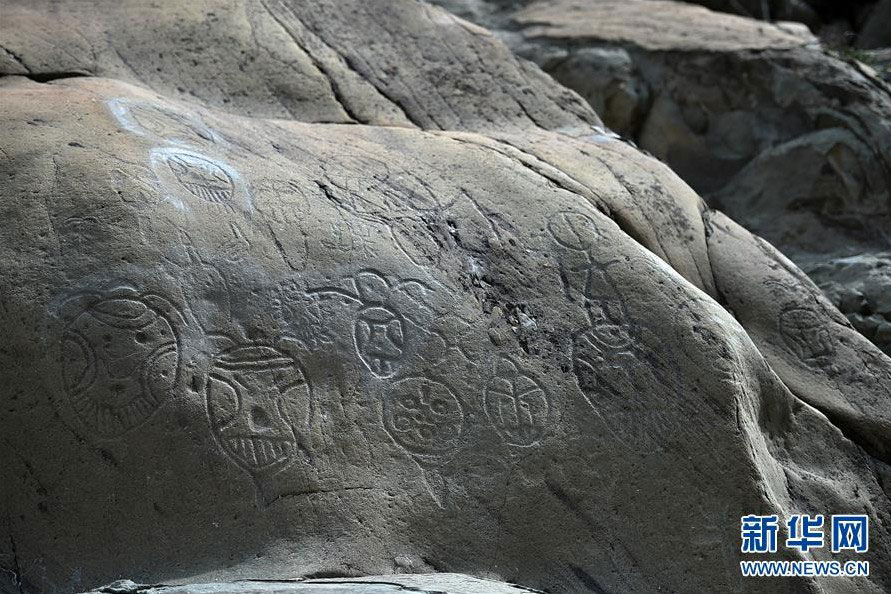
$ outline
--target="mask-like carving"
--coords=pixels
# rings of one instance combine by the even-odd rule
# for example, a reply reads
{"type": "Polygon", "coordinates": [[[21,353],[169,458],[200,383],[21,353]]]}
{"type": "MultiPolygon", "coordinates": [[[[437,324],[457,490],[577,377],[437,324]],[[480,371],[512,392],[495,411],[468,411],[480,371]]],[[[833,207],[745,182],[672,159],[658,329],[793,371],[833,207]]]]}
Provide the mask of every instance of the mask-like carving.
{"type": "Polygon", "coordinates": [[[62,367],[64,389],[79,419],[94,433],[103,438],[116,437],[144,422],[159,408],[176,384],[179,365],[179,348],[173,326],[166,312],[172,311],[168,303],[156,296],[141,296],[133,291],[121,290],[118,295],[93,302],[66,326],[61,339],[63,360],[62,367]]]}
{"type": "Polygon", "coordinates": [[[517,446],[529,446],[538,442],[547,430],[551,407],[547,394],[538,382],[518,368],[513,362],[503,357],[496,365],[496,374],[487,387],[485,394],[485,411],[490,422],[499,434],[507,443],[517,446]]]}
{"type": "Polygon", "coordinates": [[[215,359],[207,385],[207,404],[210,423],[213,434],[224,451],[235,463],[250,473],[284,468],[292,459],[300,444],[297,431],[306,421],[311,393],[305,374],[296,360],[274,348],[267,346],[251,345],[232,348],[215,359]]]}
{"type": "Polygon", "coordinates": [[[175,153],[169,155],[167,159],[168,165],[178,181],[192,194],[209,202],[222,203],[230,202],[234,195],[234,184],[232,179],[222,168],[208,160],[185,153],[175,153]]]}

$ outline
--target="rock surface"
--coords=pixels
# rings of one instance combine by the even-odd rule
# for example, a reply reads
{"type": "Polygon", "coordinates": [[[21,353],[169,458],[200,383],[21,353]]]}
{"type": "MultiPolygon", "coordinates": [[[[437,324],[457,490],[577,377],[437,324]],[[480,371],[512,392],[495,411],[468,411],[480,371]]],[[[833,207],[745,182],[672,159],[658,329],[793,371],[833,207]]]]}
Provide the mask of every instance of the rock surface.
{"type": "MultiPolygon", "coordinates": [[[[436,8],[403,0],[377,3],[192,3],[174,13],[138,1],[90,7],[71,1],[72,19],[51,18],[50,3],[15,4],[4,16],[2,45],[10,56],[0,86],[0,205],[0,325],[3,329],[0,434],[0,560],[4,587],[29,593],[82,591],[124,576],[146,583],[200,583],[243,579],[457,572],[561,592],[606,591],[884,592],[891,567],[891,360],[853,329],[803,273],[766,243],[705,205],[669,168],[602,129],[585,103],[509,53],[495,37],[436,8]],[[743,580],[739,573],[739,516],[751,513],[830,513],[860,512],[870,516],[872,575],[854,580],[743,580]],[[307,68],[282,76],[271,55],[307,68]],[[167,50],[148,52],[139,35],[161,39],[167,50]],[[502,92],[483,99],[480,90],[496,81],[502,92]],[[252,37],[243,23],[271,29],[252,37]],[[235,56],[256,67],[231,69],[235,56]],[[150,33],[136,24],[157,21],[150,33]]],[[[830,558],[825,549],[780,558],[830,558]]]]}
{"type": "Polygon", "coordinates": [[[864,36],[871,17],[882,3],[882,0],[846,0],[841,2],[832,0],[683,0],[705,6],[713,10],[735,14],[765,21],[794,21],[804,23],[813,31],[825,39],[836,37],[838,44],[847,46],[856,40],[860,42],[864,36]]]}
{"type": "Polygon", "coordinates": [[[865,23],[862,30],[857,38],[857,46],[861,48],[883,48],[891,47],[891,0],[880,0],[869,12],[865,19],[865,23]]]}
{"type": "MultiPolygon", "coordinates": [[[[518,53],[537,62],[560,82],[578,91],[602,116],[606,124],[671,166],[710,203],[768,240],[809,271],[820,286],[831,281],[818,276],[827,268],[815,264],[865,253],[880,257],[891,248],[891,121],[891,88],[868,66],[836,57],[822,50],[804,26],[789,23],[771,24],[707,10],[698,6],[663,0],[546,0],[529,3],[515,13],[507,9],[487,18],[486,24],[503,29],[503,36],[518,53]]],[[[891,293],[891,284],[885,284],[881,291],[891,293]]]]}
{"type": "Polygon", "coordinates": [[[182,585],[141,585],[128,580],[122,580],[83,594],[381,594],[404,593],[431,594],[516,594],[531,593],[536,591],[505,583],[479,579],[464,575],[439,573],[431,575],[392,575],[355,578],[318,579],[295,581],[279,581],[275,580],[253,581],[249,580],[219,583],[201,583],[182,585]]]}

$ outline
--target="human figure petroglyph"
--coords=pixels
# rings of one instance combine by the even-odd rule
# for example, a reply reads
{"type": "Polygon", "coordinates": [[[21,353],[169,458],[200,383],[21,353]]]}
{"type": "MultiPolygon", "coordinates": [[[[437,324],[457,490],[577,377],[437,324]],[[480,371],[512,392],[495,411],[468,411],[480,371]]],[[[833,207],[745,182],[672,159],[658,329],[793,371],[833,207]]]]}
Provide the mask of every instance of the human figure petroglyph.
{"type": "Polygon", "coordinates": [[[87,297],[88,304],[66,326],[61,337],[63,389],[80,421],[98,438],[115,438],[145,422],[167,400],[177,384],[180,367],[180,345],[177,333],[178,315],[169,302],[157,295],[139,293],[131,288],[121,287],[105,295],[87,297]]]}
{"type": "Polygon", "coordinates": [[[595,254],[600,235],[592,218],[580,213],[562,212],[553,216],[548,223],[548,231],[561,250],[559,262],[564,290],[568,299],[580,302],[588,322],[587,326],[573,333],[572,344],[573,372],[581,392],[592,409],[603,418],[608,430],[615,433],[619,441],[641,454],[662,450],[670,434],[679,429],[673,420],[681,409],[696,413],[683,392],[683,387],[674,364],[644,342],[640,329],[629,313],[627,304],[617,286],[611,270],[624,265],[618,260],[602,262],[595,254]],[[662,387],[664,394],[657,402],[647,399],[654,385],[662,387]]]}

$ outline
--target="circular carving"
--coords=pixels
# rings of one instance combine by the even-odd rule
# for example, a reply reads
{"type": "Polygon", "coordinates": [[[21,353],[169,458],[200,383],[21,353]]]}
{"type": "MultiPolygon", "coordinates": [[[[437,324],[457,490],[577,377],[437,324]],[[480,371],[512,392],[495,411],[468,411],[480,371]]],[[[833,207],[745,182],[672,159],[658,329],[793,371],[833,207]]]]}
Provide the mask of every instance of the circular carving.
{"type": "Polygon", "coordinates": [[[456,448],[460,440],[464,423],[464,412],[460,401],[446,385],[426,378],[413,377],[401,380],[393,384],[391,392],[384,401],[384,421],[386,430],[395,441],[411,453],[431,456],[440,455],[456,448]]]}
{"type": "Polygon", "coordinates": [[[570,211],[565,211],[553,215],[548,222],[548,230],[553,239],[560,245],[565,248],[576,251],[585,251],[591,248],[600,236],[594,221],[586,215],[570,211]]]}
{"type": "MultiPolygon", "coordinates": [[[[161,308],[152,306],[149,300],[134,296],[103,299],[93,304],[75,318],[64,330],[61,339],[63,388],[78,417],[93,433],[105,438],[118,436],[147,420],[162,404],[176,384],[179,366],[179,350],[173,326],[161,308]]],[[[161,300],[152,297],[154,304],[159,304],[161,300]]]]}
{"type": "Polygon", "coordinates": [[[233,199],[235,192],[235,185],[230,175],[221,167],[207,159],[183,152],[173,152],[166,155],[167,164],[179,183],[193,195],[207,201],[217,203],[227,203],[233,199]]]}

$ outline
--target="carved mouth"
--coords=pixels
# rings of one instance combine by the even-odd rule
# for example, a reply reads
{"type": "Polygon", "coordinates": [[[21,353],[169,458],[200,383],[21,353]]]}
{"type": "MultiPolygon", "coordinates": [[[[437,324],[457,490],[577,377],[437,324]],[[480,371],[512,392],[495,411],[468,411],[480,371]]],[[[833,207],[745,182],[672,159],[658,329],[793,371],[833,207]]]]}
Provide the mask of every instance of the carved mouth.
{"type": "Polygon", "coordinates": [[[209,186],[196,183],[183,182],[183,184],[192,194],[210,202],[221,203],[231,200],[231,193],[229,188],[225,188],[209,186]]]}
{"type": "Polygon", "coordinates": [[[296,449],[296,442],[292,440],[256,435],[244,435],[224,438],[226,449],[239,460],[254,469],[260,469],[289,458],[296,449]]]}

